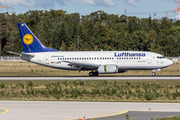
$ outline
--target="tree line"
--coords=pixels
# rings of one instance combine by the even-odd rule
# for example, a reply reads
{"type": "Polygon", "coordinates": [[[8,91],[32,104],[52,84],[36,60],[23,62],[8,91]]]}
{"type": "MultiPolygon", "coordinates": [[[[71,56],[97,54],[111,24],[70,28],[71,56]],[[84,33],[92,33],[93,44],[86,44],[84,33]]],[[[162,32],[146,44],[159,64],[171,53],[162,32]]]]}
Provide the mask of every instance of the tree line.
{"type": "Polygon", "coordinates": [[[142,51],[149,51],[156,52],[162,54],[166,56],[180,56],[180,21],[173,22],[172,20],[165,17],[160,19],[152,19],[151,16],[148,18],[140,18],[132,16],[108,14],[103,11],[95,11],[88,15],[82,15],[81,17],[79,13],[75,13],[69,14],[63,10],[54,10],[52,9],[48,11],[38,10],[29,11],[23,14],[19,14],[17,15],[14,13],[10,15],[9,13],[0,13],[0,55],[10,55],[6,52],[9,51],[22,52],[23,49],[17,25],[17,23],[24,22],[44,45],[61,51],[77,51],[77,42],[79,38],[79,45],[80,51],[98,51],[102,49],[105,51],[123,50],[142,51]]]}

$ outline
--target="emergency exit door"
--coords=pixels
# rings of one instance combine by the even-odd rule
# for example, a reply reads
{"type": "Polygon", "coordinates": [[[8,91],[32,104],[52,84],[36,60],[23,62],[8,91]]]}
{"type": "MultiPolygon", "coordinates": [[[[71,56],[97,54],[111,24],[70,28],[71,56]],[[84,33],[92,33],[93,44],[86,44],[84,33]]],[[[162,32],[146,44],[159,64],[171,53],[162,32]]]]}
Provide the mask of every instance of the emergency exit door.
{"type": "Polygon", "coordinates": [[[45,56],[45,64],[49,64],[49,56],[45,56]]]}

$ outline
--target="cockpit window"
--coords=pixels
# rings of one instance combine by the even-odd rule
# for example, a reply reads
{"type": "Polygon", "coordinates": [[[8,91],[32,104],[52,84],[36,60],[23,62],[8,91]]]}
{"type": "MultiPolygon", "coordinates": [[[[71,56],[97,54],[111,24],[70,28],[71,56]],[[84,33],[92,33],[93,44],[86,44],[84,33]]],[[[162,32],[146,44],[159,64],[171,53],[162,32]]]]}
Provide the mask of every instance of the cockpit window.
{"type": "Polygon", "coordinates": [[[166,57],[162,56],[157,56],[158,59],[164,59],[166,57]]]}

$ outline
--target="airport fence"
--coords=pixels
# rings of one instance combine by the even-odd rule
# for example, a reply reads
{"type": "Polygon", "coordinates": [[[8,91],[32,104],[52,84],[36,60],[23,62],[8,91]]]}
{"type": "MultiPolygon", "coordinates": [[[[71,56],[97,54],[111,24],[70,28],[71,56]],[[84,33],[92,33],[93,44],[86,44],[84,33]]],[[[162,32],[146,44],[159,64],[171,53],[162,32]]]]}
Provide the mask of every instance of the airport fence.
{"type": "Polygon", "coordinates": [[[169,59],[173,61],[173,62],[177,62],[180,61],[180,57],[166,57],[169,59]]]}
{"type": "Polygon", "coordinates": [[[0,61],[9,61],[18,62],[22,62],[25,61],[20,58],[21,57],[16,56],[0,56],[0,61]]]}
{"type": "MultiPolygon", "coordinates": [[[[18,62],[25,61],[20,58],[21,57],[16,56],[0,56],[0,61],[11,61],[18,62]]],[[[173,61],[173,62],[177,62],[180,61],[180,57],[166,57],[169,59],[173,61]]]]}

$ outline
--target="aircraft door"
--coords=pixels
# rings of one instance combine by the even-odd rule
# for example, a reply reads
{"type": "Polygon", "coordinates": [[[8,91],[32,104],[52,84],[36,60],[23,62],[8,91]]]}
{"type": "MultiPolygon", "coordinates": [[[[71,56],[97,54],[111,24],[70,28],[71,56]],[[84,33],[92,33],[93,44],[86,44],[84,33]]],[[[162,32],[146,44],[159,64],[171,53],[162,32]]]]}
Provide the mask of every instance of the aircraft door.
{"type": "Polygon", "coordinates": [[[49,64],[49,56],[47,56],[49,55],[45,56],[45,64],[49,64]]]}
{"type": "Polygon", "coordinates": [[[150,64],[151,64],[152,60],[152,56],[149,54],[147,59],[147,63],[150,64]]]}

